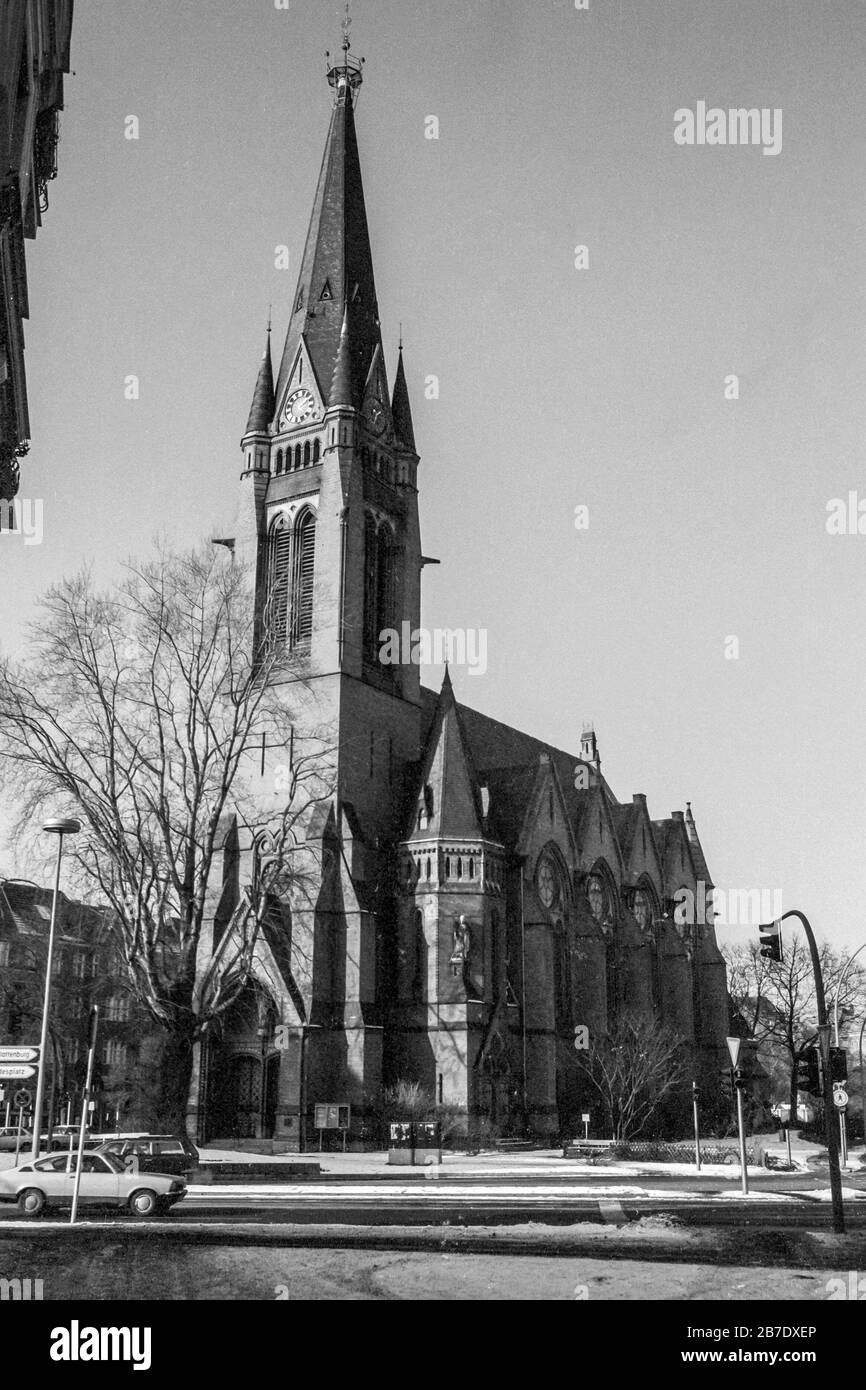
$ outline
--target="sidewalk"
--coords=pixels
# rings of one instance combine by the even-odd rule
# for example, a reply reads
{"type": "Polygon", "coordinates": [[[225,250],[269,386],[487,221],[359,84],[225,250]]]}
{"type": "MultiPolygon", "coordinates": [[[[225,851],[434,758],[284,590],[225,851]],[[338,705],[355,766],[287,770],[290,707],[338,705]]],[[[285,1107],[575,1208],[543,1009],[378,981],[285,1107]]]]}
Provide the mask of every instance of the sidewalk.
{"type": "MultiPolygon", "coordinates": [[[[722,1179],[738,1184],[740,1177],[739,1163],[702,1164],[700,1174],[693,1163],[673,1163],[624,1159],[593,1163],[563,1157],[561,1148],[505,1153],[493,1150],[473,1154],[444,1152],[442,1165],[389,1165],[387,1151],[367,1152],[286,1154],[273,1156],[230,1150],[200,1149],[202,1163],[223,1162],[276,1166],[315,1162],[320,1165],[321,1172],[343,1180],[379,1178],[433,1177],[433,1172],[442,1177],[487,1177],[504,1181],[516,1178],[553,1178],[564,1180],[590,1175],[623,1178],[658,1176],[722,1179]]],[[[807,1164],[808,1157],[821,1155],[824,1151],[817,1145],[806,1142],[792,1146],[796,1165],[802,1172],[815,1172],[814,1166],[807,1164]]],[[[849,1151],[848,1173],[863,1172],[863,1145],[849,1151]]],[[[772,1171],[753,1163],[748,1169],[750,1175],[757,1176],[772,1171]]],[[[767,1151],[786,1159],[785,1146],[773,1145],[767,1151]]]]}

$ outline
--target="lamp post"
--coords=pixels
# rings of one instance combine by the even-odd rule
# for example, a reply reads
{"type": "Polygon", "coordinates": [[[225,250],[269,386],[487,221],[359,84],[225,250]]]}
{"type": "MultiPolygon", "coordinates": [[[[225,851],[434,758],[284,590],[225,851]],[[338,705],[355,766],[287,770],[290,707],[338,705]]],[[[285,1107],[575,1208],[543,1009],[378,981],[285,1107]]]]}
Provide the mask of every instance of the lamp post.
{"type": "Polygon", "coordinates": [[[864,1146],[866,1146],[866,1084],[864,1084],[863,1045],[864,1035],[864,1029],[866,1029],[866,1016],[864,1018],[859,1037],[859,1076],[861,1096],[861,1110],[863,1125],[863,1132],[864,1146]]]}
{"type": "MultiPolygon", "coordinates": [[[[826,1093],[830,1076],[830,1025],[827,1019],[827,1011],[823,977],[817,945],[810,923],[804,914],[797,910],[790,910],[777,919],[777,923],[761,927],[760,931],[766,931],[790,917],[796,917],[803,927],[809,947],[815,982],[818,1028],[825,1082],[826,1093]]],[[[833,1113],[832,1090],[830,1086],[830,1096],[824,1095],[824,1114],[833,1220],[833,1228],[836,1233],[844,1233],[845,1229],[837,1129],[833,1113]]]]}
{"type": "Polygon", "coordinates": [[[31,1158],[34,1162],[39,1155],[46,1072],[53,961],[61,865],[64,836],[77,834],[82,827],[77,819],[51,819],[43,825],[44,832],[58,836],[56,867],[49,934],[37,1078],[37,1088],[34,1112],[31,1158]]]}

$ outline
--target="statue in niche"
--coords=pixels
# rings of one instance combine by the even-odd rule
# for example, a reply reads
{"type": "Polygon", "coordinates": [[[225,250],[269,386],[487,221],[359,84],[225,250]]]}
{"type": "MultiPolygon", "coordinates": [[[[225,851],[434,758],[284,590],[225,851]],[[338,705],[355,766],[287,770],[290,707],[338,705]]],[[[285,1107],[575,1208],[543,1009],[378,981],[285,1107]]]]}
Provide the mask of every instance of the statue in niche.
{"type": "Polygon", "coordinates": [[[470,965],[473,945],[472,936],[472,929],[465,915],[461,914],[453,923],[453,941],[450,962],[453,976],[462,978],[467,997],[481,998],[480,986],[470,976],[470,965]]]}

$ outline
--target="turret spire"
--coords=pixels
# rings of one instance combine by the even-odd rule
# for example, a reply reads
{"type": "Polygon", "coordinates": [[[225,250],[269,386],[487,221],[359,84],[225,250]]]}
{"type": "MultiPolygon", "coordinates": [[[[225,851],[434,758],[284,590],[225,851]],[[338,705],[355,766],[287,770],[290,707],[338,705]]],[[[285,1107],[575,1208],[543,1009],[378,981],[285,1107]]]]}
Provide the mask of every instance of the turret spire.
{"type": "Polygon", "coordinates": [[[269,316],[266,344],[259,371],[245,434],[267,431],[275,412],[275,396],[270,341],[271,337],[270,314],[269,316]]]}
{"type": "Polygon", "coordinates": [[[415,453],[416,449],[411,409],[405,373],[401,333],[400,346],[392,400],[392,415],[394,428],[397,439],[405,447],[415,453]]]}

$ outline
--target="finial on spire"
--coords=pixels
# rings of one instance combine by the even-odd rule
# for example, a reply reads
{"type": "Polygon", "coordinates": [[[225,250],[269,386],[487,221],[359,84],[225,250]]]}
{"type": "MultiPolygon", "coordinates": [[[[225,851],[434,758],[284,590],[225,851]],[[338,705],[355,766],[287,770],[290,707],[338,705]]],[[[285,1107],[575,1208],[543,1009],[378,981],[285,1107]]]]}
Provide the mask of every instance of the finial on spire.
{"type": "Polygon", "coordinates": [[[402,320],[400,321],[399,328],[399,337],[398,350],[402,353],[403,349],[402,320]]]}
{"type": "Polygon", "coordinates": [[[268,320],[267,329],[269,339],[272,331],[272,304],[269,304],[268,320]]]}
{"type": "Polygon", "coordinates": [[[351,54],[351,40],[350,33],[352,22],[350,0],[346,0],[345,16],[342,23],[342,46],[343,57],[342,62],[331,67],[331,53],[326,51],[326,59],[329,65],[328,80],[335,92],[335,105],[344,104],[347,93],[355,93],[362,83],[364,58],[358,59],[351,54]]]}

